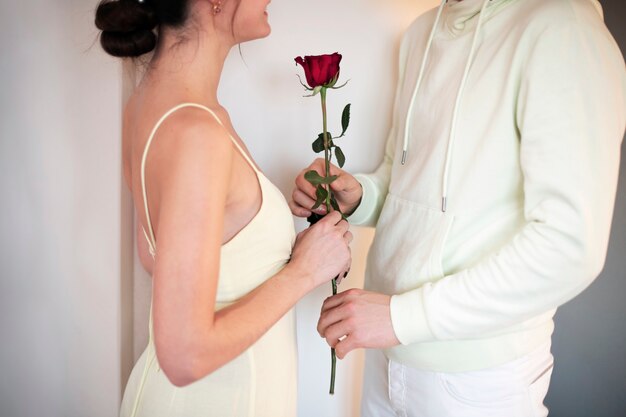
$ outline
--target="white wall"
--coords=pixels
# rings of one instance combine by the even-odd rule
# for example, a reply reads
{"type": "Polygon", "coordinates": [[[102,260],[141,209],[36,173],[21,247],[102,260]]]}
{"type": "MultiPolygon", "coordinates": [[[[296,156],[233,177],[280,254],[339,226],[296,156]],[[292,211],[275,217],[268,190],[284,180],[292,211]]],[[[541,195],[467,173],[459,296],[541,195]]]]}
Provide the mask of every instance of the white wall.
{"type": "Polygon", "coordinates": [[[127,266],[130,238],[128,234],[129,205],[121,183],[120,115],[122,102],[121,65],[105,56],[98,48],[89,49],[96,38],[93,22],[93,2],[75,0],[55,1],[34,0],[13,2],[2,0],[0,6],[0,354],[0,415],[4,417],[108,417],[116,415],[123,382],[122,371],[132,360],[132,352],[122,346],[122,333],[131,330],[128,320],[122,321],[121,285],[127,266]]]}

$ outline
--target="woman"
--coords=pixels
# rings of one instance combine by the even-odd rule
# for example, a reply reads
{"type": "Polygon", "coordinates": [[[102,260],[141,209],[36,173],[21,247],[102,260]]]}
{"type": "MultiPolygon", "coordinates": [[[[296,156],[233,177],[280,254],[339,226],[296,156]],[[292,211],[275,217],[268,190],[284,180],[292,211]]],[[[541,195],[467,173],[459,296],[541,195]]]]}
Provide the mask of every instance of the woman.
{"type": "Polygon", "coordinates": [[[351,233],[339,214],[333,213],[296,238],[288,205],[276,187],[261,173],[233,129],[226,110],[219,105],[217,91],[224,61],[233,45],[270,35],[265,0],[142,0],[102,1],[96,13],[96,24],[102,31],[101,44],[113,56],[136,57],[155,49],[143,79],[125,107],[123,129],[125,178],[133,194],[146,243],[140,244],[141,260],[154,279],[149,345],[136,364],[126,388],[121,409],[121,416],[269,416],[296,416],[296,350],[295,323],[292,307],[307,292],[349,269],[351,233]]]}

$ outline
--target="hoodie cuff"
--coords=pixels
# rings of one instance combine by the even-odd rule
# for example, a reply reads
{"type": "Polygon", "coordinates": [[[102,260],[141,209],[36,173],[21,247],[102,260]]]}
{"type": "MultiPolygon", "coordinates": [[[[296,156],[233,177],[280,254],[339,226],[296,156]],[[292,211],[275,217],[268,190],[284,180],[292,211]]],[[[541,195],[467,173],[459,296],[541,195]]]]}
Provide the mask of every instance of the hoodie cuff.
{"type": "Polygon", "coordinates": [[[392,325],[396,336],[402,345],[407,345],[436,340],[428,324],[423,299],[423,288],[419,288],[403,294],[391,296],[390,308],[392,325]]]}
{"type": "Polygon", "coordinates": [[[359,226],[367,224],[376,212],[378,199],[378,189],[372,180],[367,175],[361,174],[355,174],[354,177],[362,186],[362,196],[360,204],[352,214],[348,216],[349,223],[353,225],[359,226]]]}

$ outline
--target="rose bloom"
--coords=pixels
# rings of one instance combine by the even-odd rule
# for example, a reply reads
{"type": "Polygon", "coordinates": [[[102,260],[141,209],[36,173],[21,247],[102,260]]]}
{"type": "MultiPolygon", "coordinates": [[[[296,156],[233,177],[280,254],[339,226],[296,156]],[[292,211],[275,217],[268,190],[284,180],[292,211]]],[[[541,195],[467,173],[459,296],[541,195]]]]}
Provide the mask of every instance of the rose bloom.
{"type": "Polygon", "coordinates": [[[328,87],[333,85],[337,80],[339,75],[340,69],[339,65],[343,56],[337,52],[331,55],[309,56],[295,58],[295,62],[303,67],[309,87],[313,89],[317,87],[328,87]]]}

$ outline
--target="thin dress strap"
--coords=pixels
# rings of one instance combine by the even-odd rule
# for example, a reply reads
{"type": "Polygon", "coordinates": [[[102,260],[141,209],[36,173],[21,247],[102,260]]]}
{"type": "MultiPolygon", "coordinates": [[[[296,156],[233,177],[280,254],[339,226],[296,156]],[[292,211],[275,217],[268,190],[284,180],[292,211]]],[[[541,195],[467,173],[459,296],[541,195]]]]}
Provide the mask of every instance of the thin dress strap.
{"type": "MultiPolygon", "coordinates": [[[[150,253],[154,258],[156,247],[156,242],[152,225],[147,199],[147,193],[145,181],[145,168],[148,151],[151,144],[157,131],[163,122],[172,114],[178,110],[183,108],[190,107],[202,109],[210,113],[221,126],[228,132],[226,128],[214,111],[207,107],[196,103],[182,103],[172,108],[161,117],[152,130],[144,149],[141,164],[141,180],[143,199],[146,216],[146,220],[149,232],[149,236],[142,227],[144,234],[149,244],[149,249],[150,253]]],[[[233,137],[228,133],[230,139],[258,176],[259,172],[254,163],[233,137]]]]}

